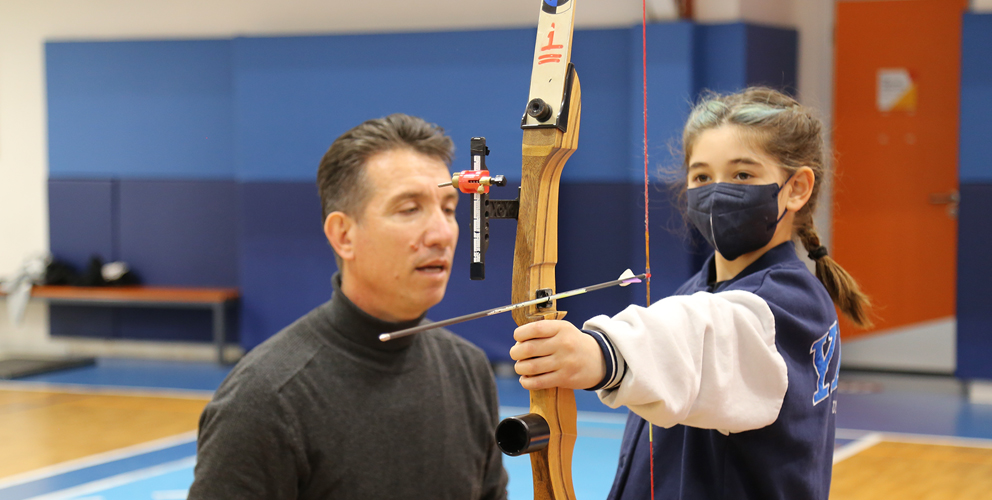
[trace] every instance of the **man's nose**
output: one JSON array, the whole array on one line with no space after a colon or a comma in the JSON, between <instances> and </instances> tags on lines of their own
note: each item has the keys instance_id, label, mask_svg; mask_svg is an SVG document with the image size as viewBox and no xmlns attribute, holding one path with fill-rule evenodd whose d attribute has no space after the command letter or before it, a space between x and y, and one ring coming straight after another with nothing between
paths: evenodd
<instances>
[{"instance_id":1,"label":"man's nose","mask_svg":"<svg viewBox=\"0 0 992 500\"><path fill-rule=\"evenodd\" d=\"M425 231L425 245L430 246L450 246L455 243L457 236L457 226L443 209L439 207L433 211Z\"/></svg>"}]
</instances>

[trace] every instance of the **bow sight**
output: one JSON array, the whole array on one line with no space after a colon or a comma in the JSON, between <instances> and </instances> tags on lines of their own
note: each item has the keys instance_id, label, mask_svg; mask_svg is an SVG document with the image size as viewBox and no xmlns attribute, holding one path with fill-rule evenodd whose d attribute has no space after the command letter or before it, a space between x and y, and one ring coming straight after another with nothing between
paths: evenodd
<instances>
[{"instance_id":1,"label":"bow sight","mask_svg":"<svg viewBox=\"0 0 992 500\"><path fill-rule=\"evenodd\" d=\"M491 175L485 164L485 157L490 153L484 137L472 137L471 142L471 165L473 169L454 173L451 182L439 184L439 187L455 186L460 192L473 195L472 208L472 215L469 228L472 235L472 260L470 266L470 279L475 280L485 280L485 256L488 249L490 219L517 219L519 211L519 187L517 200L491 200L488 193L491 186L506 186L506 178L502 175Z\"/></svg>"}]
</instances>

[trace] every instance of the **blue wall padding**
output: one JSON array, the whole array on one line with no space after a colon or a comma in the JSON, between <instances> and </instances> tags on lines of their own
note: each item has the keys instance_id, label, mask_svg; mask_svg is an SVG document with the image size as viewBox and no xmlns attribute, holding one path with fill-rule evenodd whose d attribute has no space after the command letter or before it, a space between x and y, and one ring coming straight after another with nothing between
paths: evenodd
<instances>
[{"instance_id":1,"label":"blue wall padding","mask_svg":"<svg viewBox=\"0 0 992 500\"><path fill-rule=\"evenodd\" d=\"M648 91L648 140L649 174L653 180L666 175L677 165L677 159L671 155L681 136L681 131L695 94L693 59L694 52L693 33L696 27L690 23L677 23L648 26L647 37L648 48L647 59ZM643 131L643 84L642 57L629 57L628 63L630 77L626 115L630 130L626 152L630 158L628 181L643 186L644 178ZM631 51L637 54L641 48L641 29L629 31Z\"/></svg>"},{"instance_id":2,"label":"blue wall padding","mask_svg":"<svg viewBox=\"0 0 992 500\"><path fill-rule=\"evenodd\" d=\"M232 180L146 180L127 179L120 181L120 259L131 265L147 283L159 285L225 287L236 287L238 283L238 233L239 209L237 184Z\"/></svg>"},{"instance_id":3,"label":"blue wall padding","mask_svg":"<svg viewBox=\"0 0 992 500\"><path fill-rule=\"evenodd\" d=\"M246 182L239 185L240 197L239 280L242 296L240 342L247 347L253 347L292 322L311 309L329 299L331 294L331 276L336 270L333 253L322 232L320 200L314 182Z\"/></svg>"},{"instance_id":4,"label":"blue wall padding","mask_svg":"<svg viewBox=\"0 0 992 500\"><path fill-rule=\"evenodd\" d=\"M122 180L92 181L54 179L49 181L50 212L53 255L72 264L82 271L93 253L105 261L124 260L145 283L153 285L238 287L238 215L240 207L235 181L189 180L182 181ZM108 336L112 338L175 340L211 340L210 314L196 311L176 311L84 308L57 306L50 309L52 335L83 336Z\"/></svg>"},{"instance_id":5,"label":"blue wall padding","mask_svg":"<svg viewBox=\"0 0 992 500\"><path fill-rule=\"evenodd\" d=\"M129 264L147 284L172 286L238 287L238 232L239 212L238 187L234 180L151 180L125 179L120 181L120 259ZM212 337L211 313L204 311L141 309L121 309L117 315L121 338L145 340L209 341Z\"/></svg>"},{"instance_id":6,"label":"blue wall padding","mask_svg":"<svg viewBox=\"0 0 992 500\"><path fill-rule=\"evenodd\" d=\"M582 116L578 149L573 155L563 171L562 179L567 182L609 182L624 181L630 178L626 170L633 152L628 146L630 142L630 132L628 128L632 77L629 59L617 55L632 53L630 30L595 30L591 31L576 31L573 42L573 47L572 59L580 80L582 99ZM525 93L529 85L531 67L529 62L523 78ZM520 135L519 128L514 135L516 141L515 150L519 151ZM520 171L514 164L513 170Z\"/></svg>"},{"instance_id":7,"label":"blue wall padding","mask_svg":"<svg viewBox=\"0 0 992 500\"><path fill-rule=\"evenodd\" d=\"M88 180L54 179L49 181L48 189L50 240L50 249L55 258L68 262L82 272L91 255L97 255L106 261L115 260L119 252L119 247L116 233L117 227L117 182L112 180Z\"/></svg>"},{"instance_id":8,"label":"blue wall padding","mask_svg":"<svg viewBox=\"0 0 992 500\"><path fill-rule=\"evenodd\" d=\"M48 43L51 178L86 177L120 180L119 221L112 224L121 259L131 262L149 284L241 287L240 343L252 348L330 296L334 257L321 231L319 202L314 182L318 162L334 138L361 121L394 112L414 114L443 125L457 144L453 170L469 169L467 150L471 136L486 136L492 153L487 161L492 171L509 176L512 185L494 190L495 198L513 198L519 177L521 131L517 128L527 99L535 32L533 28L495 31L236 39L225 41ZM644 269L640 26L630 29L576 30L572 56L582 84L582 123L578 149L563 170L560 207L558 291L613 279L625 268ZM770 75L768 68L751 68L750 46L778 52L776 61L794 59L795 47L778 47L779 35L738 25L704 27L682 22L651 25L648 30L649 130L654 300L672 291L693 272L692 256L659 171L678 163L669 153L699 87L737 90L753 75ZM446 299L428 313L436 319L509 303L515 221L493 221L486 282L468 280L469 233L463 228ZM160 311L126 311L113 334L129 338L206 340L210 322L201 317ZM576 321L644 301L644 287L631 287L568 300L559 305ZM453 327L496 359L507 359L514 324L508 315ZM468 197L457 208L460 222L468 219ZM69 203L52 211L54 221L73 208ZM70 251L86 255L88 247L83 240Z\"/></svg>"},{"instance_id":9,"label":"blue wall padding","mask_svg":"<svg viewBox=\"0 0 992 500\"><path fill-rule=\"evenodd\" d=\"M694 71L695 85L698 90L708 90L722 93L735 91L745 86L747 79L747 32L746 25L739 23L714 25L699 25L695 27L695 36Z\"/></svg>"},{"instance_id":10,"label":"blue wall padding","mask_svg":"<svg viewBox=\"0 0 992 500\"><path fill-rule=\"evenodd\" d=\"M226 40L211 41L107 42L46 42L46 57L49 135L49 174L51 178L82 177L103 177L230 178L234 175L233 150L232 75L231 42Z\"/></svg>"},{"instance_id":11,"label":"blue wall padding","mask_svg":"<svg viewBox=\"0 0 992 500\"><path fill-rule=\"evenodd\" d=\"M988 266L988 253L992 245L992 194L992 183L962 183L960 187L961 198L958 224L959 228L957 279L957 377L992 379L992 365L988 359L992 349L992 308L990 304L989 283L992 283L992 266Z\"/></svg>"},{"instance_id":12,"label":"blue wall padding","mask_svg":"<svg viewBox=\"0 0 992 500\"><path fill-rule=\"evenodd\" d=\"M116 339L121 338L117 320L119 309L115 308L71 306L50 306L49 311L49 321L50 335L54 337L80 337Z\"/></svg>"},{"instance_id":13,"label":"blue wall padding","mask_svg":"<svg viewBox=\"0 0 992 500\"><path fill-rule=\"evenodd\" d=\"M519 161L520 130L511 124L518 124L526 104L531 58L519 56L533 52L534 29L496 31L275 38L239 38L234 41L239 178L248 181L279 180L312 181L320 158L334 138L366 119L402 111L442 125L453 137L466 163L465 149L471 135L487 136L494 152L491 164L513 173L514 157ZM468 168L456 163L455 168Z\"/></svg>"},{"instance_id":14,"label":"blue wall padding","mask_svg":"<svg viewBox=\"0 0 992 500\"><path fill-rule=\"evenodd\" d=\"M677 153L682 127L695 94L694 55L696 51L694 34L697 26L687 22L647 26L648 120L648 172L651 182L648 190L650 213L651 244L652 302L672 292L691 274L692 259L684 250L680 224L673 224L679 216L674 217L670 191L665 183L674 175L678 175L679 158ZM643 88L643 62L641 57L631 57L628 63L632 76L628 116L630 131L629 147L630 155L625 242L627 267L637 270L645 269L644 173ZM628 303L645 304L647 296L643 287L630 287ZM630 50L636 54L642 43L640 28L629 31L632 41Z\"/></svg>"},{"instance_id":15,"label":"blue wall padding","mask_svg":"<svg viewBox=\"0 0 992 500\"><path fill-rule=\"evenodd\" d=\"M746 25L746 84L750 86L766 86L785 91L794 95L797 89L798 41L798 34L797 30L750 25Z\"/></svg>"},{"instance_id":16,"label":"blue wall padding","mask_svg":"<svg viewBox=\"0 0 992 500\"><path fill-rule=\"evenodd\" d=\"M652 281L651 294L653 302L673 293L686 279L697 271L700 266L694 261L695 249L689 227L683 219L682 208L677 205L677 192L668 184L656 182L650 186L652 194L650 220L651 261ZM630 247L633 261L640 257L643 261L643 243L644 239L643 208L638 214L637 227L632 233ZM633 186L635 191L634 196L642 195L643 186ZM643 293L637 292L639 298L643 299ZM642 304L644 300L635 300L635 303Z\"/></svg>"},{"instance_id":17,"label":"blue wall padding","mask_svg":"<svg viewBox=\"0 0 992 500\"><path fill-rule=\"evenodd\" d=\"M210 311L204 310L160 309L154 308L118 308L116 317L119 338L131 340L179 341L190 342L212 342L212 316Z\"/></svg>"},{"instance_id":18,"label":"blue wall padding","mask_svg":"<svg viewBox=\"0 0 992 500\"><path fill-rule=\"evenodd\" d=\"M91 256L96 255L106 261L114 260L119 252L117 233L117 201L118 187L115 180L83 180L59 179L49 181L49 204L50 250L54 257L71 265L81 272L85 270ZM50 331L53 336L69 336L102 337L117 335L114 311L110 309L61 306L51 306L50 310Z\"/></svg>"},{"instance_id":19,"label":"blue wall padding","mask_svg":"<svg viewBox=\"0 0 992 500\"><path fill-rule=\"evenodd\" d=\"M534 29L473 32L278 38L243 38L235 40L235 97L238 121L237 159L240 179L311 181L318 161L334 138L363 120L396 112L409 113L440 124L449 132L458 147L454 168L467 168L466 146L471 136L486 136L493 152L488 164L513 179L519 179L520 139L519 121L526 104L531 67L531 58L519 56L533 52ZM618 124L626 123L630 74L626 55L629 39L628 30L577 31L573 56L583 88L581 148L564 175L573 180L613 180L625 177L627 130Z\"/></svg>"},{"instance_id":20,"label":"blue wall padding","mask_svg":"<svg viewBox=\"0 0 992 500\"><path fill-rule=\"evenodd\" d=\"M992 128L992 14L965 14L963 22L960 116L960 183L992 183L992 165L988 149L989 133Z\"/></svg>"},{"instance_id":21,"label":"blue wall padding","mask_svg":"<svg viewBox=\"0 0 992 500\"><path fill-rule=\"evenodd\" d=\"M988 145L989 130L992 130L992 15L965 14L963 21L960 128L960 200L958 226L957 311L957 373L958 377L992 379L992 365L988 361L988 353L992 351L992 335L988 326L992 323L992 310L989 306L989 284L992 280L992 268L988 264L988 249L992 247L992 166L989 160Z\"/></svg>"},{"instance_id":22,"label":"blue wall padding","mask_svg":"<svg viewBox=\"0 0 992 500\"><path fill-rule=\"evenodd\" d=\"M722 93L735 91L750 85L761 85L795 93L797 83L798 45L798 35L796 30L751 25L743 23L700 25L696 27L695 77L697 90L709 90Z\"/></svg>"}]
</instances>

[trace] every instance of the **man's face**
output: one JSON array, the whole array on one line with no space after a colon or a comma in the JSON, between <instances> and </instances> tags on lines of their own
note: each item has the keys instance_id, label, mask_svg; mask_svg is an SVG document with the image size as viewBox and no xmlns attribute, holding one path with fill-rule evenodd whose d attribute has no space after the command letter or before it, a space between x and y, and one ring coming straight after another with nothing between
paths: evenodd
<instances>
[{"instance_id":1,"label":"man's face","mask_svg":"<svg viewBox=\"0 0 992 500\"><path fill-rule=\"evenodd\" d=\"M409 320L417 317L442 300L450 273L458 232L455 216L458 194L453 187L439 188L438 183L450 181L450 174L444 162L408 149L394 149L369 157L365 167L365 178L370 194L361 216L356 219L349 234L353 250L347 257L343 255L342 290L354 303L371 315L389 321Z\"/></svg>"}]
</instances>

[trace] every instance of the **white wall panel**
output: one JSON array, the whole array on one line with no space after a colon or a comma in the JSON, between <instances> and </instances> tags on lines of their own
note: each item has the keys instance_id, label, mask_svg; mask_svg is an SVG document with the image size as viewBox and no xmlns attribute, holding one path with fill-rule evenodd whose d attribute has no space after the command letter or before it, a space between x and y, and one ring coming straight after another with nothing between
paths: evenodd
<instances>
[{"instance_id":1,"label":"white wall panel","mask_svg":"<svg viewBox=\"0 0 992 500\"><path fill-rule=\"evenodd\" d=\"M795 28L799 31L798 54L798 83L800 100L805 104L818 110L824 125L824 135L826 146L828 168L831 163L832 142L831 142L833 99L833 52L833 31L835 15L835 0L798 0L793 3L795 20ZM815 215L814 220L823 245L830 247L832 219L831 215L832 183L830 178L822 187L819 209Z\"/></svg>"},{"instance_id":2,"label":"white wall panel","mask_svg":"<svg viewBox=\"0 0 992 500\"><path fill-rule=\"evenodd\" d=\"M705 23L724 23L740 21L745 21L759 24L786 27L795 27L795 5L804 2L793 0L695 0L694 15L696 20Z\"/></svg>"},{"instance_id":3,"label":"white wall panel","mask_svg":"<svg viewBox=\"0 0 992 500\"><path fill-rule=\"evenodd\" d=\"M992 0L971 0L970 6L972 11L978 13L992 13Z\"/></svg>"},{"instance_id":4,"label":"white wall panel","mask_svg":"<svg viewBox=\"0 0 992 500\"><path fill-rule=\"evenodd\" d=\"M693 13L696 21L703 23L724 23L737 21L741 19L742 6L741 5L744 0L695 0Z\"/></svg>"},{"instance_id":5,"label":"white wall panel","mask_svg":"<svg viewBox=\"0 0 992 500\"><path fill-rule=\"evenodd\" d=\"M842 367L847 368L916 371L948 374L953 374L956 367L956 320L951 317L888 330L842 343Z\"/></svg>"}]
</instances>

